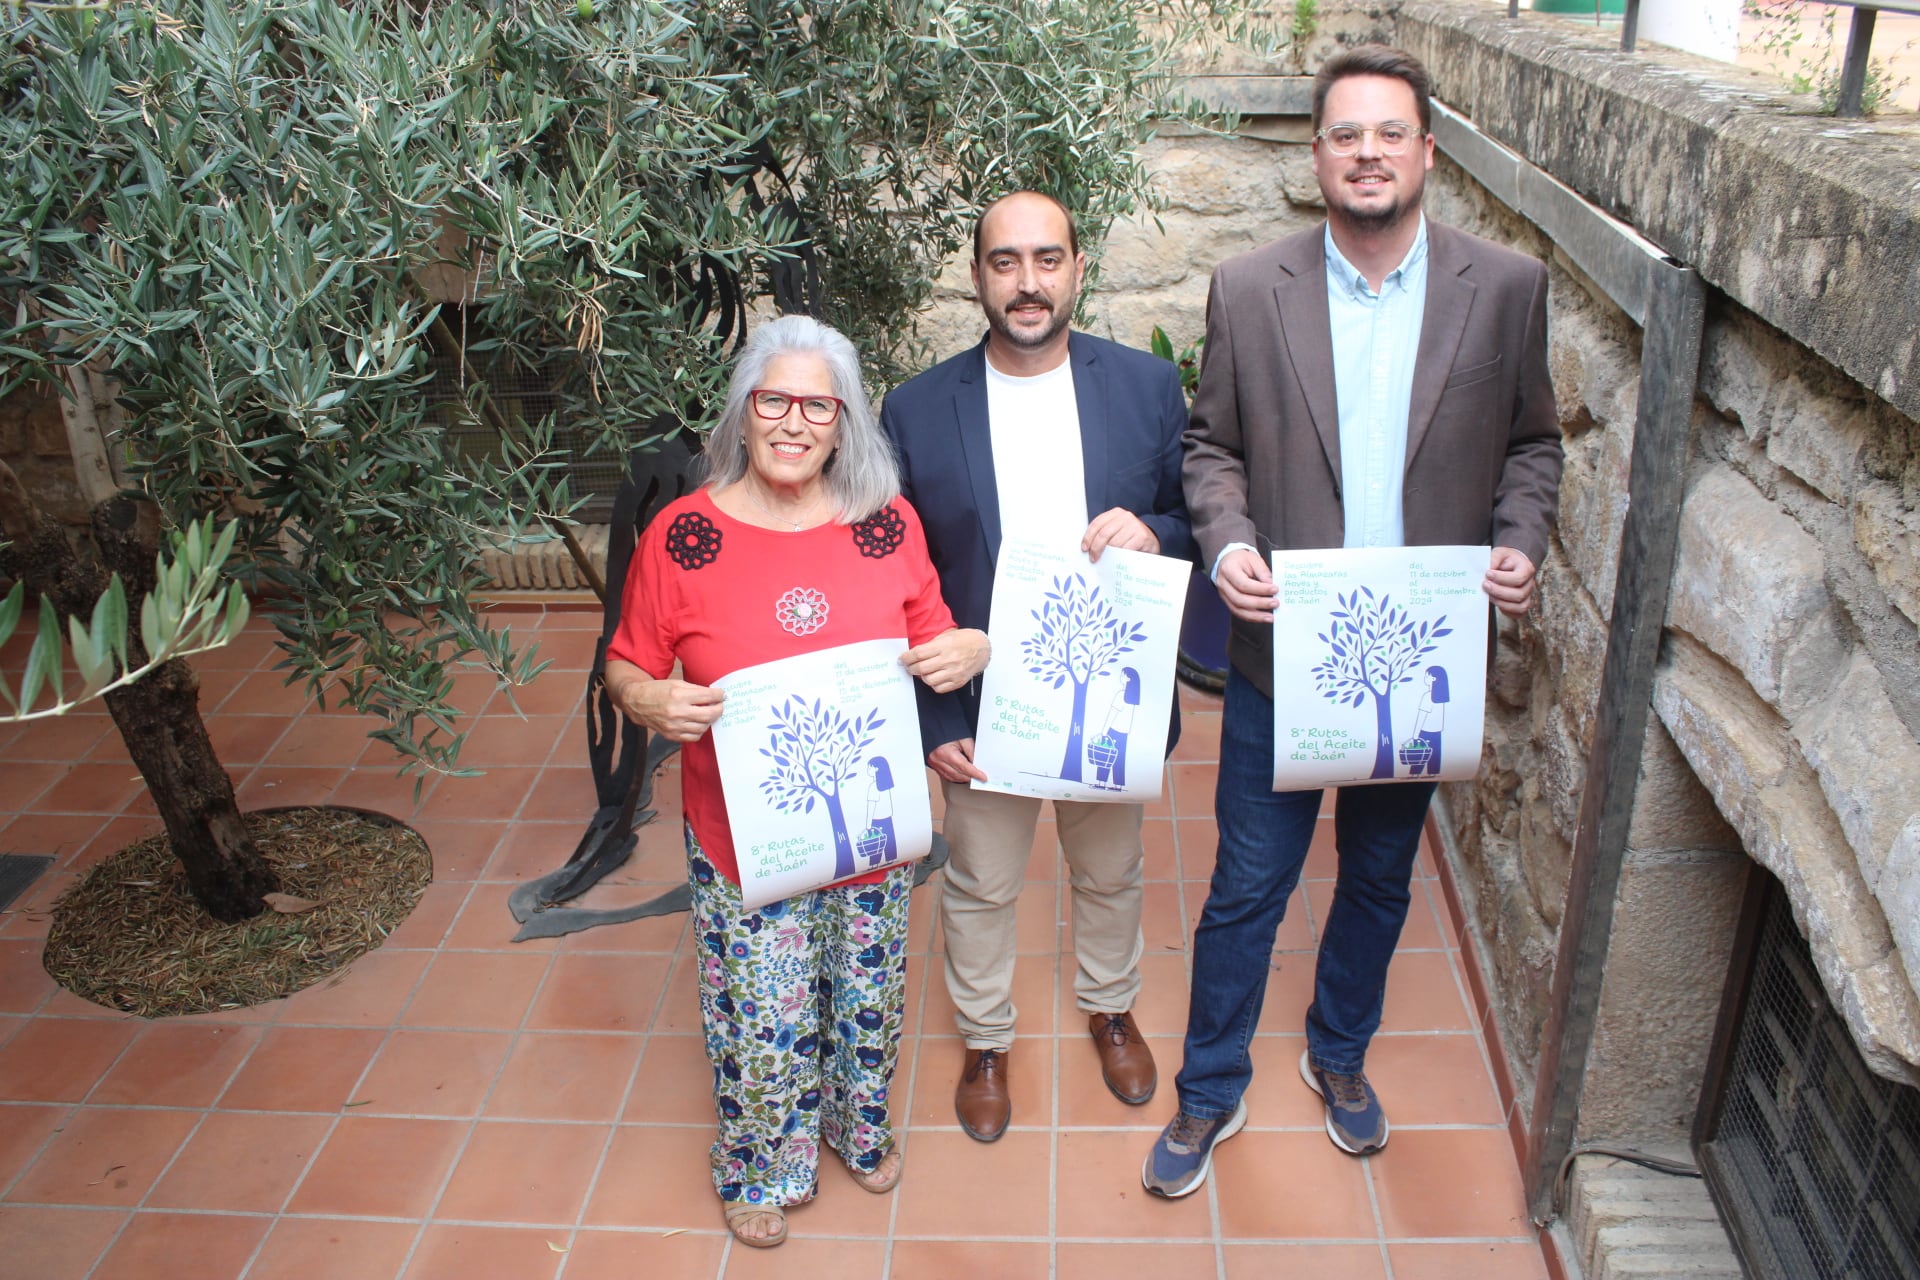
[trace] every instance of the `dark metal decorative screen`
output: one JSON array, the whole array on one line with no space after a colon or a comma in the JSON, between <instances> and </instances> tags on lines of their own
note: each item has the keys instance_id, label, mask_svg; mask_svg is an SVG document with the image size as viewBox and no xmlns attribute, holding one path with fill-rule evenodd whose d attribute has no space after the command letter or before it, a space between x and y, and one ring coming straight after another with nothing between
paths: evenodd
<instances>
[{"instance_id":1,"label":"dark metal decorative screen","mask_svg":"<svg viewBox=\"0 0 1920 1280\"><path fill-rule=\"evenodd\" d=\"M496 404L510 423L536 423L550 414L556 414L553 445L566 461L570 495L586 501L571 517L580 523L605 523L610 519L615 495L627 469L624 448L590 450L596 433L567 418L561 393L566 378L580 376L571 361L536 370L504 368L492 361L476 361L475 374L486 382ZM466 395L456 354L434 354L428 363L434 375L428 391L428 421L447 427L456 450L466 454L497 455L499 437L484 417L463 410Z\"/></svg>"},{"instance_id":2,"label":"dark metal decorative screen","mask_svg":"<svg viewBox=\"0 0 1920 1280\"><path fill-rule=\"evenodd\" d=\"M1751 938L1750 969L1734 973L1703 1106L1699 1156L1711 1190L1750 1276L1776 1280L1920 1280L1920 1090L1889 1081L1870 1071L1826 996L1806 945L1792 922L1787 896L1775 880L1757 868L1743 937Z\"/></svg>"}]
</instances>

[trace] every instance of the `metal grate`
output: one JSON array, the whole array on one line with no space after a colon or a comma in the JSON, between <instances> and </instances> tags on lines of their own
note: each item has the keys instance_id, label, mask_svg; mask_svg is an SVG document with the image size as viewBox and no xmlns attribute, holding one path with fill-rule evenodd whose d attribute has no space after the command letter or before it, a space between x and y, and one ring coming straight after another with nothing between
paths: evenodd
<instances>
[{"instance_id":1,"label":"metal grate","mask_svg":"<svg viewBox=\"0 0 1920 1280\"><path fill-rule=\"evenodd\" d=\"M546 368L530 370L506 367L496 362L481 362L474 374L483 379L509 422L530 424L555 413L554 448L566 458L570 495L586 501L571 517L581 523L606 523L611 517L615 496L626 471L623 450L602 448L590 451L596 432L568 418L562 393L566 380L579 372L570 362L558 362ZM498 433L483 419L463 411L464 396L458 358L452 354L436 354L428 361L435 377L428 390L428 420L447 428L456 451L473 456L497 453Z\"/></svg>"},{"instance_id":2,"label":"metal grate","mask_svg":"<svg viewBox=\"0 0 1920 1280\"><path fill-rule=\"evenodd\" d=\"M1869 1070L1823 990L1806 945L1793 924L1785 891L1756 868L1753 874L1769 882L1758 907L1750 972L1743 992L1735 996L1720 1055L1725 1071L1709 1088L1708 1126L1699 1150L1708 1181L1750 1274L1771 1280L1920 1280L1920 1091L1883 1079Z\"/></svg>"},{"instance_id":3,"label":"metal grate","mask_svg":"<svg viewBox=\"0 0 1920 1280\"><path fill-rule=\"evenodd\" d=\"M0 910L6 909L52 865L55 859L49 856L8 853L0 855Z\"/></svg>"}]
</instances>

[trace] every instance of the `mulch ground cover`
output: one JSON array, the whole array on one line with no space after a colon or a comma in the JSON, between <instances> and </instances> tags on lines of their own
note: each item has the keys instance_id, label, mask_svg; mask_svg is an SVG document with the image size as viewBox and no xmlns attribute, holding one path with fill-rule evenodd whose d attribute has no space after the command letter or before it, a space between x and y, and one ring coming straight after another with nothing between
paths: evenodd
<instances>
[{"instance_id":1,"label":"mulch ground cover","mask_svg":"<svg viewBox=\"0 0 1920 1280\"><path fill-rule=\"evenodd\" d=\"M410 913L431 878L431 860L424 840L409 828L383 816L336 808L298 808L245 814L248 829L279 877L281 888L270 909L247 921L221 925L194 901L165 833L131 844L98 863L54 904L43 965L62 986L93 1003L149 1018L244 1007L283 997L318 982L382 942Z\"/></svg>"}]
</instances>

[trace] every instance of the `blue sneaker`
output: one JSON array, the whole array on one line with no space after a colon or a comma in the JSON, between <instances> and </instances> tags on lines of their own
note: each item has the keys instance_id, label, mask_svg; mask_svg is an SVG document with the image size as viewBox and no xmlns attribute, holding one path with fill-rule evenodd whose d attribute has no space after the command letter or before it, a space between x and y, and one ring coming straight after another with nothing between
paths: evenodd
<instances>
[{"instance_id":1,"label":"blue sneaker","mask_svg":"<svg viewBox=\"0 0 1920 1280\"><path fill-rule=\"evenodd\" d=\"M1325 1129L1332 1142L1342 1150L1354 1155L1365 1155L1382 1149L1389 1139L1389 1123L1375 1092L1362 1073L1344 1074L1322 1070L1311 1062L1309 1052L1303 1052L1300 1062L1300 1073L1306 1084L1322 1097L1325 1107Z\"/></svg>"},{"instance_id":2,"label":"blue sneaker","mask_svg":"<svg viewBox=\"0 0 1920 1280\"><path fill-rule=\"evenodd\" d=\"M1163 1130L1143 1163L1142 1184L1151 1193L1170 1199L1186 1196L1203 1185L1210 1172L1213 1151L1216 1146L1241 1130L1248 1117L1243 1098L1231 1116L1219 1119L1197 1117L1181 1112Z\"/></svg>"}]
</instances>

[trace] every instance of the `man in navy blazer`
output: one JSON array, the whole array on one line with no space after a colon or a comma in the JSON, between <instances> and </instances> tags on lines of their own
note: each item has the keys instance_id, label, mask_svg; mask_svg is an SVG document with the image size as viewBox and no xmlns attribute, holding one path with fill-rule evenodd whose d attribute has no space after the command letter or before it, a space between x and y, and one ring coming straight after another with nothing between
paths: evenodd
<instances>
[{"instance_id":1,"label":"man in navy blazer","mask_svg":"<svg viewBox=\"0 0 1920 1280\"><path fill-rule=\"evenodd\" d=\"M989 204L976 227L972 278L990 329L981 344L913 378L886 397L881 421L898 454L904 493L920 514L946 601L961 627L988 626L996 560L1004 537L1075 538L1094 559L1108 546L1191 559L1195 549L1181 487L1182 437L1188 415L1175 368L1164 360L1068 328L1086 265L1068 210L1048 195L1018 191ZM1007 1060L1014 1036L1015 913L1042 801L971 788L979 693L977 682L950 695L920 697L922 736L945 793L944 833L952 850L941 898L947 981L966 1050L955 1095L962 1129L981 1142L998 1139L1012 1115ZM1158 1083L1153 1060L1130 1011L1141 986L1142 805L1055 802L1055 816L1073 887L1077 1005L1087 1013L1107 1086L1126 1103L1146 1103ZM1168 748L1179 734L1176 710Z\"/></svg>"}]
</instances>

